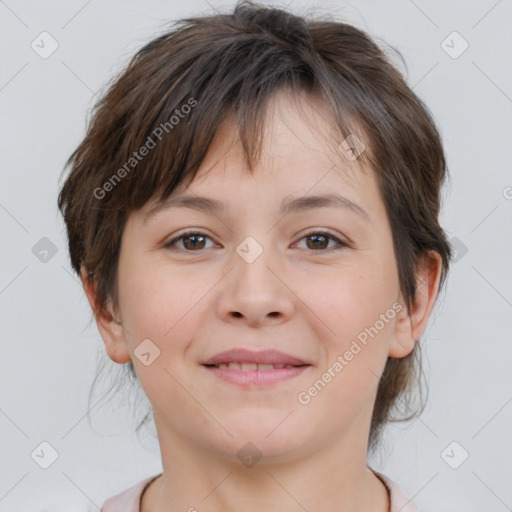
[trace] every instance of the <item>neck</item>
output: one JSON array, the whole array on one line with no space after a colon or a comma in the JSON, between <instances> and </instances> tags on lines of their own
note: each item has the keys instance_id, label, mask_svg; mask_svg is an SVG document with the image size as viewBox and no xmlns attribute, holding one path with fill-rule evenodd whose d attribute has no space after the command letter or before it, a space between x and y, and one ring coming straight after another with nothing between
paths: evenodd
<instances>
[{"instance_id":1,"label":"neck","mask_svg":"<svg viewBox=\"0 0 512 512\"><path fill-rule=\"evenodd\" d=\"M314 456L303 457L264 463L262 459L252 467L246 467L238 461L227 460L213 455L205 456L205 449L195 452L182 438L179 443L173 443L173 450L165 452L173 455L167 459L163 456L164 470L161 476L152 482L142 497L140 512L169 512L180 510L193 512L242 510L249 512L265 510L269 512L316 510L335 510L341 512L389 512L390 506L388 491L382 481L366 466L365 457L353 458L354 446L340 446L316 451ZM335 453L351 455L338 458Z\"/></svg>"}]
</instances>

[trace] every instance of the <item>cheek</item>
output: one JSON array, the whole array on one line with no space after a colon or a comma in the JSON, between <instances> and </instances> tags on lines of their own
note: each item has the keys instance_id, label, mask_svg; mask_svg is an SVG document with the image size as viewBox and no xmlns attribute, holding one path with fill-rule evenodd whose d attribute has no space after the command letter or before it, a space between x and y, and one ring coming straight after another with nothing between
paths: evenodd
<instances>
[{"instance_id":1,"label":"cheek","mask_svg":"<svg viewBox=\"0 0 512 512\"><path fill-rule=\"evenodd\" d=\"M334 267L326 271L310 273L297 283L295 289L297 294L306 305L333 331L332 336L337 336L355 333L351 329L357 327L362 328L375 322L383 312L392 306L394 294L396 288L394 280L390 273L380 272L375 266Z\"/></svg>"},{"instance_id":2,"label":"cheek","mask_svg":"<svg viewBox=\"0 0 512 512\"><path fill-rule=\"evenodd\" d=\"M190 284L189 279L165 272L163 268L153 264L152 269L142 268L126 273L120 290L123 294L123 314L126 321L126 333L138 379L153 407L163 413L170 403L177 405L183 413L197 414L190 398L183 390L179 383L184 381L187 370L183 359L183 355L192 336L194 307L205 292ZM138 356L142 352L149 353L151 362L147 365ZM152 344L144 341L145 345L141 345L142 340L150 340ZM145 347L143 352L139 346Z\"/></svg>"},{"instance_id":3,"label":"cheek","mask_svg":"<svg viewBox=\"0 0 512 512\"><path fill-rule=\"evenodd\" d=\"M393 332L396 315L393 305L397 285L394 281L393 274L387 273L378 264L373 265L337 269L324 275L317 274L303 283L304 289L305 303L321 321L315 323L318 327L316 334L324 348L320 371L327 371L330 367L335 379L329 373L325 378L330 380L329 387L337 390L335 396L329 397L341 403L350 403L353 399L357 401L372 393L387 359L390 338ZM333 367L339 357L342 356L342 362Z\"/></svg>"},{"instance_id":4,"label":"cheek","mask_svg":"<svg viewBox=\"0 0 512 512\"><path fill-rule=\"evenodd\" d=\"M189 314L207 291L210 285L209 280L203 281L157 262L147 262L144 266L141 261L140 266L135 262L130 266L120 270L120 293L122 300L123 313L126 318L129 331L135 336L153 338L157 344L166 344L169 339L177 339L176 333L187 323L181 320Z\"/></svg>"},{"instance_id":5,"label":"cheek","mask_svg":"<svg viewBox=\"0 0 512 512\"><path fill-rule=\"evenodd\" d=\"M308 406L308 413L321 415L327 406L337 421L348 428L350 421L367 405L369 409L373 402L378 385L379 379L387 359L389 340L393 331L395 312L392 308L392 295L384 282L371 273L366 276L356 273L335 280L327 281L322 293L317 290L310 295L312 308L322 320L321 332L317 332L317 336L322 342L325 352L318 370L319 376L311 382L312 393L318 393Z\"/></svg>"}]
</instances>

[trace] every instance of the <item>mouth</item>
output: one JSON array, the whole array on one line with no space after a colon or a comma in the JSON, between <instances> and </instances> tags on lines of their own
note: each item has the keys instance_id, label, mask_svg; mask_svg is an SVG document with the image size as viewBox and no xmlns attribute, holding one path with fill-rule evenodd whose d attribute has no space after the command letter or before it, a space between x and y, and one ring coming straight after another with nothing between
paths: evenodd
<instances>
[{"instance_id":1,"label":"mouth","mask_svg":"<svg viewBox=\"0 0 512 512\"><path fill-rule=\"evenodd\" d=\"M251 388L273 384L292 378L301 374L308 368L313 365L297 357L274 350L268 350L257 352L244 349L234 349L222 352L203 362L202 366L208 370L210 374L214 375L224 381Z\"/></svg>"},{"instance_id":2,"label":"mouth","mask_svg":"<svg viewBox=\"0 0 512 512\"><path fill-rule=\"evenodd\" d=\"M228 363L221 363L216 365L214 364L209 365L205 364L204 366L211 368L226 368L244 371L266 371L279 369L286 368L295 368L305 366L311 366L307 364L300 365L282 364L270 364L262 363L262 364L242 362L230 362Z\"/></svg>"},{"instance_id":3,"label":"mouth","mask_svg":"<svg viewBox=\"0 0 512 512\"><path fill-rule=\"evenodd\" d=\"M269 370L269 364L273 367L298 366L309 365L308 361L306 361L298 357L276 350L270 349L259 351L254 351L242 348L236 348L221 352L202 362L203 365L208 366L231 365L239 365L238 369L255 370L259 368L249 367L247 365L254 365L262 366L262 370L266 369Z\"/></svg>"}]
</instances>

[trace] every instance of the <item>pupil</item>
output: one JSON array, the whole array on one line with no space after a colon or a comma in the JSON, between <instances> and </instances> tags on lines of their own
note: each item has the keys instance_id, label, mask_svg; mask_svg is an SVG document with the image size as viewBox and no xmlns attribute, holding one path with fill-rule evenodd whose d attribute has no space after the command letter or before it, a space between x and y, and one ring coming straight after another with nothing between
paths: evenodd
<instances>
[{"instance_id":1,"label":"pupil","mask_svg":"<svg viewBox=\"0 0 512 512\"><path fill-rule=\"evenodd\" d=\"M184 241L187 248L198 248L198 245L194 243L191 244L191 247L187 247L187 240L189 241L193 239L200 238L205 238L201 235L190 235L186 237L185 237Z\"/></svg>"},{"instance_id":2,"label":"pupil","mask_svg":"<svg viewBox=\"0 0 512 512\"><path fill-rule=\"evenodd\" d=\"M315 240L314 245L314 247L318 248L319 245L322 245L322 241L325 242L326 238L324 235L312 235L308 238L311 240ZM318 243L318 239L322 239L320 241L320 243Z\"/></svg>"}]
</instances>

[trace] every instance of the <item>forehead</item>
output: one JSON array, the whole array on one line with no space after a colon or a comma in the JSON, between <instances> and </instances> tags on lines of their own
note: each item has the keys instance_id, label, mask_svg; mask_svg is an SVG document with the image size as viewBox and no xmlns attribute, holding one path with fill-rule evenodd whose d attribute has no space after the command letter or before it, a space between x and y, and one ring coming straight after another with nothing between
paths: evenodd
<instances>
[{"instance_id":1,"label":"forehead","mask_svg":"<svg viewBox=\"0 0 512 512\"><path fill-rule=\"evenodd\" d=\"M264 117L261 152L250 174L246 160L235 113L228 116L218 128L207 153L190 185L183 183L173 192L166 202L185 196L207 196L219 203L224 211L246 206L269 206L277 203L276 210L282 208L284 199L331 194L339 194L347 199L346 206L351 202L366 212L370 218L372 207L378 206L379 196L373 172L358 158L349 158L342 144L343 139L325 102L314 96L305 94L298 95L283 91L274 95L269 102ZM159 207L159 201L153 200L144 209L147 216ZM353 122L361 142L364 137L358 124ZM329 205L325 202L319 201L318 206ZM210 211L215 212L209 204Z\"/></svg>"},{"instance_id":2,"label":"forehead","mask_svg":"<svg viewBox=\"0 0 512 512\"><path fill-rule=\"evenodd\" d=\"M339 186L340 179L345 185L356 189L356 184L366 185L367 177L371 179L373 174L361 159L347 153L345 139L339 132L332 115L324 101L313 95L304 93L299 94L284 90L276 93L268 102L263 122L261 152L254 168L254 177L263 179L271 186L309 184ZM218 128L207 153L192 183L194 188L217 186L222 187L227 181L239 179L249 172L235 114L230 114ZM352 123L357 131L357 139L368 147L358 122L352 119ZM186 187L182 185L177 191L184 191Z\"/></svg>"}]
</instances>

